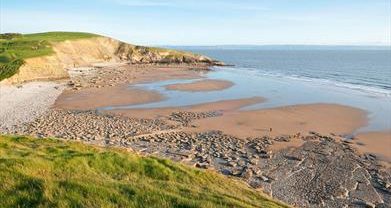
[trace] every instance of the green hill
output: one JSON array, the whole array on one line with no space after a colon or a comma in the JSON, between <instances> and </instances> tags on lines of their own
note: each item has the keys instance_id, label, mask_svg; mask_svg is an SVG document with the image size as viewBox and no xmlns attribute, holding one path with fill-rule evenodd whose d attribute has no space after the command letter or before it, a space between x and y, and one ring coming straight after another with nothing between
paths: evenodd
<instances>
[{"instance_id":1,"label":"green hill","mask_svg":"<svg viewBox=\"0 0 391 208\"><path fill-rule=\"evenodd\" d=\"M165 160L149 157L142 157L124 150L95 147L75 142L69 142L53 139L36 139L21 137L0 136L0 199L1 207L157 207L161 208L166 207L285 207L280 204L247 187L244 183L217 174L211 171L198 170Z\"/></svg>"},{"instance_id":2,"label":"green hill","mask_svg":"<svg viewBox=\"0 0 391 208\"><path fill-rule=\"evenodd\" d=\"M24 35L16 33L0 34L0 81L4 79L8 78L17 73L20 66L24 64L24 59L29 58L43 56L53 54L52 44L55 42L59 42L67 40L71 40L85 38L98 37L97 35L88 33L70 32L49 32L45 33L26 34Z\"/></svg>"}]
</instances>

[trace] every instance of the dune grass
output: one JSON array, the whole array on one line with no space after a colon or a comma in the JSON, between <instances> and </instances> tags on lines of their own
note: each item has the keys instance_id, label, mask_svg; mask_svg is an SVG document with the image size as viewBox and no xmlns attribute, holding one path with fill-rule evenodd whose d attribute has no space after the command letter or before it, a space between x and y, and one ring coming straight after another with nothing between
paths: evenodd
<instances>
[{"instance_id":1,"label":"dune grass","mask_svg":"<svg viewBox=\"0 0 391 208\"><path fill-rule=\"evenodd\" d=\"M243 183L217 174L213 172L200 170L188 167L166 160L150 157L141 157L123 150L117 149L95 147L75 142L67 142L55 139L36 139L24 137L0 136L0 201L1 207L157 207L161 208L168 207L284 207L284 206L265 197L260 193L249 188Z\"/></svg>"},{"instance_id":2,"label":"dune grass","mask_svg":"<svg viewBox=\"0 0 391 208\"><path fill-rule=\"evenodd\" d=\"M24 63L24 59L34 57L49 55L53 53L51 43L56 42L75 39L88 38L97 36L97 35L88 33L72 32L46 32L48 33L22 34L0 34L0 81L4 79L8 78L18 72L19 67Z\"/></svg>"}]
</instances>

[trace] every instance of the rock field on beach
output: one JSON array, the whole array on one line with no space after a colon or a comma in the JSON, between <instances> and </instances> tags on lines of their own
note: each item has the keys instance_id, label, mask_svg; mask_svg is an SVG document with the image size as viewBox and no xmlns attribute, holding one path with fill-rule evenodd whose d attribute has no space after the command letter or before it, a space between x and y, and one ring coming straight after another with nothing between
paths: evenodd
<instances>
[{"instance_id":1,"label":"rock field on beach","mask_svg":"<svg viewBox=\"0 0 391 208\"><path fill-rule=\"evenodd\" d=\"M184 126L189 126L192 121L199 119L205 118L214 117L222 115L222 113L217 111L203 112L197 112L181 111L177 111L179 112L174 112L170 114L169 120L175 121L180 123Z\"/></svg>"},{"instance_id":2,"label":"rock field on beach","mask_svg":"<svg viewBox=\"0 0 391 208\"><path fill-rule=\"evenodd\" d=\"M93 144L126 148L144 155L152 155L179 161L199 168L212 169L231 177L236 177L247 182L251 186L255 188L261 188L272 196L290 204L302 207L343 207L348 205L355 207L387 207L391 202L391 170L380 166L373 155L358 155L348 142L341 142L329 136L323 136L313 132L308 136L300 136L305 144L297 148L289 148L271 152L270 147L277 143L288 142L295 136L289 136L250 138L238 138L219 131L195 132L188 132L183 129L191 124L192 120L199 119L210 116L219 116L218 112L173 112L168 118L156 119L136 119L104 114L94 111L74 111L52 110L51 111L22 127L13 129L11 133L24 134L42 137L56 137L73 140L79 140Z\"/></svg>"},{"instance_id":3,"label":"rock field on beach","mask_svg":"<svg viewBox=\"0 0 391 208\"><path fill-rule=\"evenodd\" d=\"M32 135L40 137L52 137L88 141L100 140L106 138L114 139L125 138L140 134L145 134L153 132L175 128L175 126L168 124L164 121L156 119L139 119L129 118L111 115L104 115L96 111L76 111L52 110L33 121L17 128L9 128L7 132L11 133Z\"/></svg>"},{"instance_id":4,"label":"rock field on beach","mask_svg":"<svg viewBox=\"0 0 391 208\"><path fill-rule=\"evenodd\" d=\"M289 142L289 137L271 139L270 137L240 139L217 131L194 133L177 132L137 138L119 142L123 145L128 146L137 151L190 163L199 168L212 168L223 174L241 178L255 188L261 188L272 196L290 204L302 207L342 207L346 206L367 207L387 207L391 199L391 171L381 169L371 155L358 156L348 144L338 142L332 138L315 135L301 138L306 140L303 146L296 148L288 148L274 153L267 148L277 142Z\"/></svg>"}]
</instances>

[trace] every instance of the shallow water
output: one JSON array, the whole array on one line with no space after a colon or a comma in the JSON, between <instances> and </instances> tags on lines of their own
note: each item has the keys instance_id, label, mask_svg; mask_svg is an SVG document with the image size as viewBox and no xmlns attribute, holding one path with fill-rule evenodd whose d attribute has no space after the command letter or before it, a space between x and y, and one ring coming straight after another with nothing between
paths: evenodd
<instances>
[{"instance_id":1,"label":"shallow water","mask_svg":"<svg viewBox=\"0 0 391 208\"><path fill-rule=\"evenodd\" d=\"M338 52L320 52L316 55L309 55L311 52L301 53L301 59L289 52L285 54L280 52L280 59L286 59L284 63L292 63L292 68L303 68L303 70L291 70L285 69L278 59L267 60L269 63L261 63L265 57L258 61L259 52L252 51L248 57L248 52L240 54L241 60L231 57L234 52L228 51L225 56L220 54L220 61L226 59L235 64L235 67L218 67L212 72L206 74L206 78L230 80L236 84L232 87L221 91L199 92L172 91L164 89L165 85L170 84L192 82L197 80L172 80L136 85L135 87L158 91L168 99L158 102L138 105L115 107L119 108L149 108L192 105L201 103L258 96L266 98L266 102L261 103L246 107L242 110L269 108L289 105L319 103L330 103L346 105L362 109L368 112L369 125L365 127L358 130L360 131L385 130L391 129L391 69L387 68L391 65L385 54L389 51L347 52L343 51L338 63L334 63ZM364 68L375 73L381 73L375 75L365 72ZM216 54L216 51L203 52L208 55ZM316 60L305 61L309 57Z\"/></svg>"},{"instance_id":2,"label":"shallow water","mask_svg":"<svg viewBox=\"0 0 391 208\"><path fill-rule=\"evenodd\" d=\"M197 53L204 54L234 65L244 71L252 71L257 73L258 75L267 76L288 77L294 79L307 80L317 82L324 82L325 84L336 85L347 88L350 88L376 94L391 96L391 48L380 50L316 50L310 49L306 50L280 49L276 50L264 49L261 47L253 49L210 49L206 50L198 49L193 51Z\"/></svg>"}]
</instances>

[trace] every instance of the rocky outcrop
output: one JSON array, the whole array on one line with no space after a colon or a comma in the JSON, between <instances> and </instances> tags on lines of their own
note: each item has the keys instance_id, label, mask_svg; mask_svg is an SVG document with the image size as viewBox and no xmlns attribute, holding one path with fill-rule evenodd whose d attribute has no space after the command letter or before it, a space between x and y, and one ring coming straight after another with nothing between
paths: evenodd
<instances>
[{"instance_id":1,"label":"rocky outcrop","mask_svg":"<svg viewBox=\"0 0 391 208\"><path fill-rule=\"evenodd\" d=\"M319 138L315 135L316 140L308 140L302 147L288 149L278 152L270 159L260 164L260 168L265 176L271 180L267 181L260 180L260 186L274 197L291 204L301 207L389 207L391 194L390 185L391 174L390 170L382 170L373 158L366 156L360 156L347 144L338 142L331 138Z\"/></svg>"},{"instance_id":2,"label":"rocky outcrop","mask_svg":"<svg viewBox=\"0 0 391 208\"><path fill-rule=\"evenodd\" d=\"M139 46L132 45L120 42L115 54L115 55L122 60L129 61L132 63L141 64L147 64L156 63L169 64L171 63L178 64L182 63L187 64L200 64L217 65L222 64L205 56L199 55L194 54L186 52L182 52L173 50L158 48Z\"/></svg>"},{"instance_id":3,"label":"rocky outcrop","mask_svg":"<svg viewBox=\"0 0 391 208\"><path fill-rule=\"evenodd\" d=\"M3 81L9 83L17 83L36 80L51 80L67 78L69 77L67 70L74 67L92 66L98 63L110 63L127 62L131 64L191 64L214 65L223 65L223 63L214 60L205 56L173 50L158 48L139 46L129 44L107 37L94 37L51 43L54 53L50 55L25 59L25 63L19 68L19 72L10 78Z\"/></svg>"}]
</instances>

